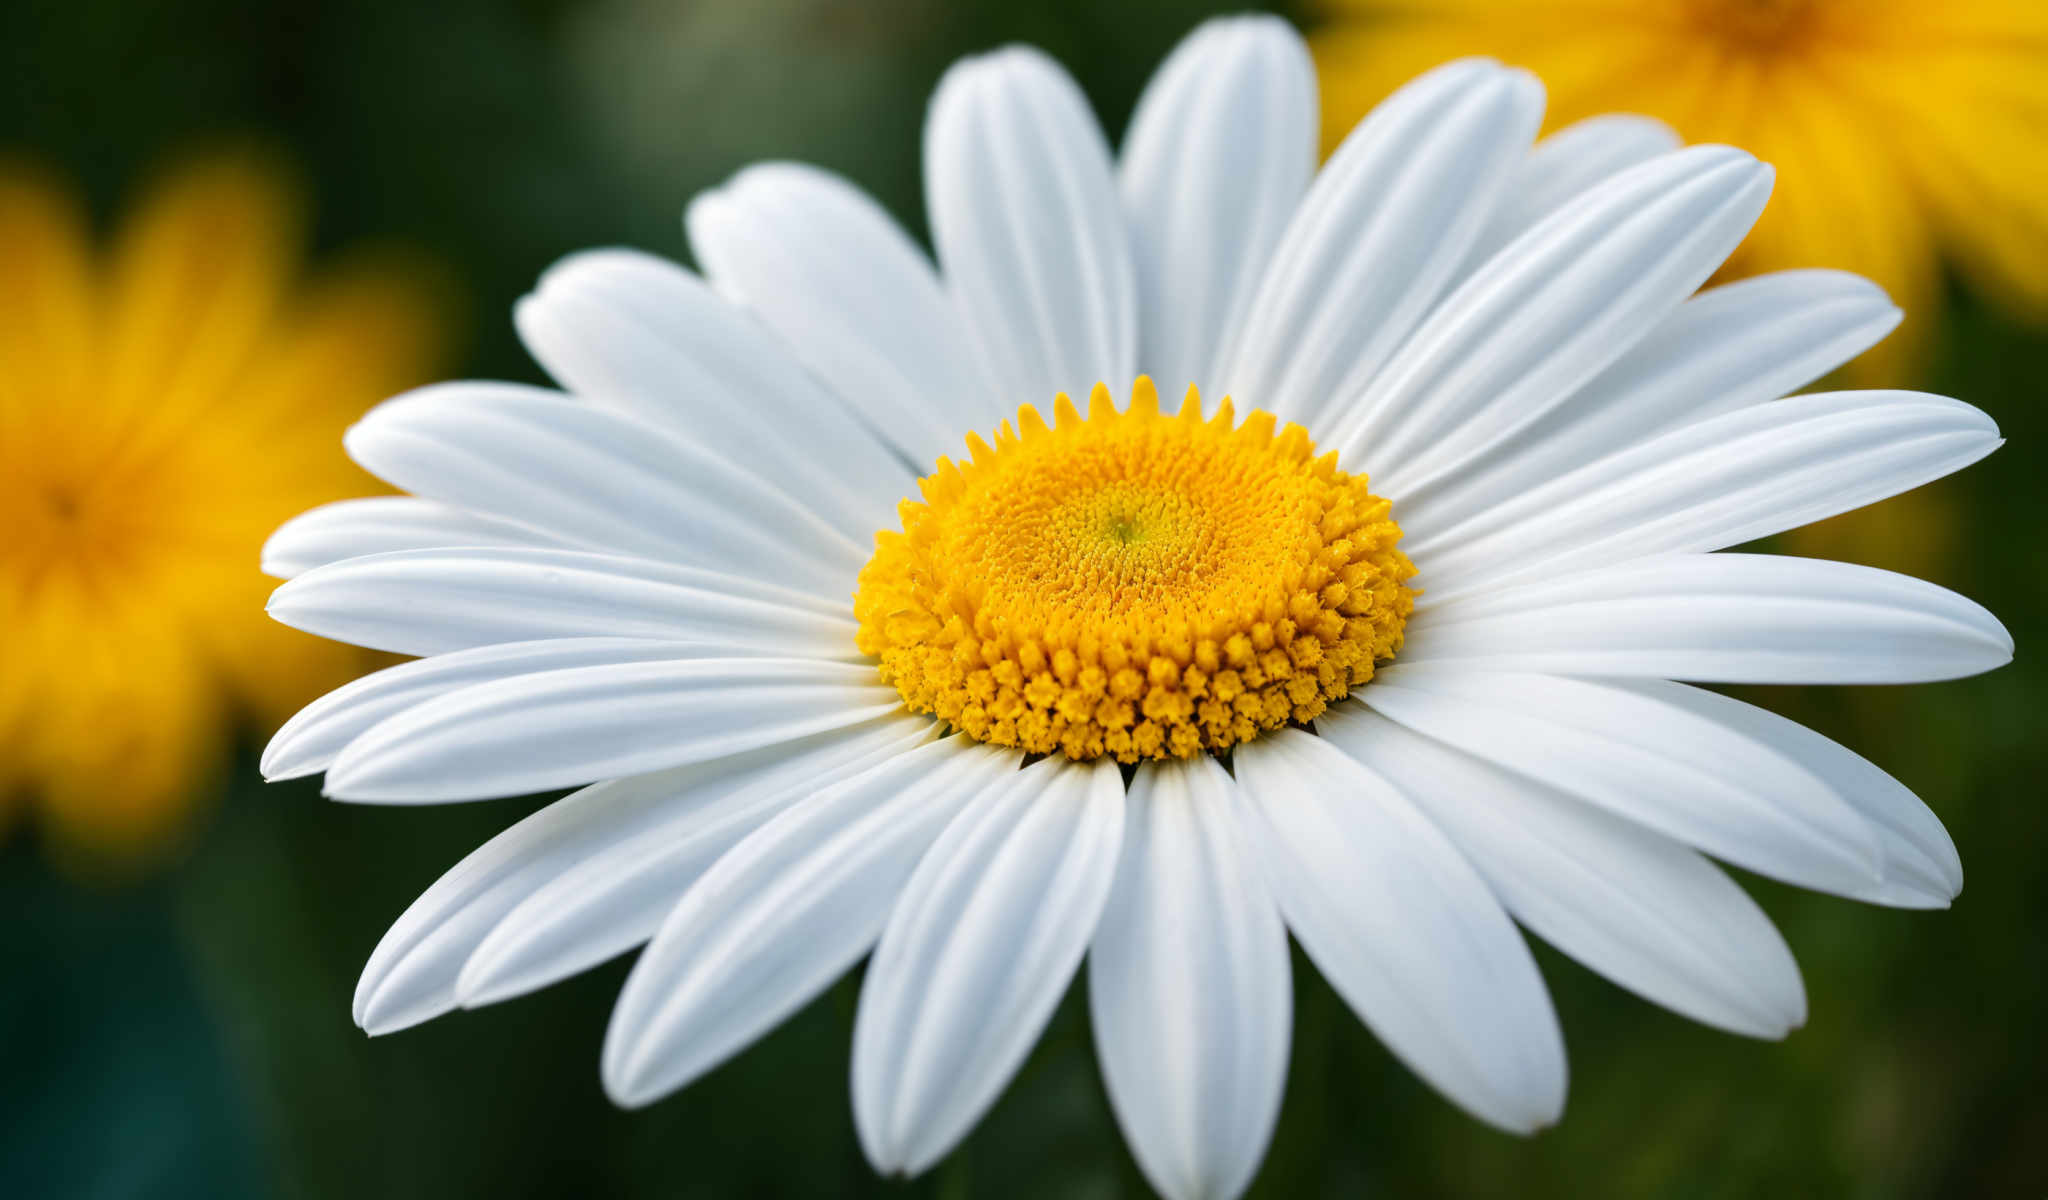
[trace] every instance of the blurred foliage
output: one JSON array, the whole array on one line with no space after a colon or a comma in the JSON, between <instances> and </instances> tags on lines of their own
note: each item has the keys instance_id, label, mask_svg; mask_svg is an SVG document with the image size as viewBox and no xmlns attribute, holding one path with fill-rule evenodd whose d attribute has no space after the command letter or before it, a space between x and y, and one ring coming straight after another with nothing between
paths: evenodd
<instances>
[{"instance_id":1,"label":"blurred foliage","mask_svg":"<svg viewBox=\"0 0 2048 1200\"><path fill-rule=\"evenodd\" d=\"M612 1109L597 1085L598 1046L623 963L529 997L370 1042L348 1019L353 980L384 928L441 870L533 805L519 802L398 811L323 803L310 783L261 786L249 747L222 786L220 811L187 859L149 886L91 895L57 883L20 839L0 859L0 1079L0 1196L1136 1196L1145 1194L1104 1102L1078 989L1007 1096L959 1153L913 1185L876 1180L858 1153L845 1096L855 979L841 984L752 1050L679 1095L637 1114ZM1931 802L1955 835L1970 883L1949 913L1885 911L1750 880L1801 958L1812 1004L1809 1025L1782 1044L1752 1043L1688 1024L1539 949L1572 1052L1573 1095L1562 1126L1526 1141L1485 1129L1434 1095L1388 1056L1305 964L1297 962L1297 1024L1288 1098L1256 1195L1951 1197L2042 1195L2048 1182L2048 1103L2039 1015L2048 1009L2047 747L2038 729L2048 678L2032 650L2048 642L2048 572L2036 516L2048 505L2048 413L2038 400L2048 338L2004 323L1959 293L1941 330L1930 388L1977 402L2002 421L2012 444L1937 493L1955 517L1944 579L2004 617L2021 647L2017 664L1982 679L1908 689L1758 690L1754 697L1870 754ZM581 246L624 242L680 256L682 202L753 158L799 156L846 171L922 230L916 151L925 95L953 56L1008 40L1033 40L1070 64L1116 132L1151 66L1209 5L826 0L346 2L15 0L0 10L0 146L35 154L83 179L103 214L147 166L199 139L255 135L295 155L318 196L322 247L372 235L427 245L458 267L473 299L470 375L539 379L510 333L509 306L548 262Z\"/></svg>"}]
</instances>

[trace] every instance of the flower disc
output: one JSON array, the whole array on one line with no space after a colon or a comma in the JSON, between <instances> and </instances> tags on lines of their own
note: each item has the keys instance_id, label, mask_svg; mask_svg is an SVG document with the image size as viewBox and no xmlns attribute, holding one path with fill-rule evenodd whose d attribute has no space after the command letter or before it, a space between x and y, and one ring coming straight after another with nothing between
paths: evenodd
<instances>
[{"instance_id":1,"label":"flower disc","mask_svg":"<svg viewBox=\"0 0 2048 1200\"><path fill-rule=\"evenodd\" d=\"M1062 393L1051 426L1029 405L988 444L970 434L966 464L944 459L920 484L924 501L901 504L902 532L883 531L858 584L859 644L913 710L934 714L981 742L1085 760L1108 754L1126 762L1223 750L1268 730L1314 717L1395 654L1415 595L1389 502L1337 467L1335 453L1318 457L1305 430L1257 412L1238 425L1228 398L1206 422L1193 388L1176 416L1162 416L1151 380L1140 378L1123 413L1098 384L1085 420Z\"/></svg>"}]
</instances>

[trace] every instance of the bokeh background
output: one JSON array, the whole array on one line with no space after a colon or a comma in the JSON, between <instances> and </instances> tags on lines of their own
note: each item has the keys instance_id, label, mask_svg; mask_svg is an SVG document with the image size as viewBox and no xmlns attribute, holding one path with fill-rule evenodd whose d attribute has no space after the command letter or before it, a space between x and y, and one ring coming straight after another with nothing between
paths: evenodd
<instances>
[{"instance_id":1,"label":"bokeh background","mask_svg":"<svg viewBox=\"0 0 2048 1200\"><path fill-rule=\"evenodd\" d=\"M1016 1084L959 1153L910 1185L875 1179L859 1155L845 1097L854 986L846 981L735 1062L644 1113L617 1112L599 1091L598 1049L623 962L528 998L370 1041L349 1020L354 978L384 929L440 871L535 804L521 801L400 811L323 802L313 782L261 785L253 757L267 731L250 724L178 846L135 870L85 876L52 863L30 821L0 847L0 1196L1144 1196L1144 1186L1121 1145L1094 1067L1081 996L1070 996ZM2048 337L1949 278L1908 384L1966 398L1999 419L2011 443L1987 462L1875 517L1850 518L1820 550L1930 572L2002 616L2021 647L2016 664L1984 678L1908 689L1758 689L1745 694L1868 753L1931 802L1960 846L1969 883L1951 912L1875 909L1747 879L1800 956L1812 1005L1808 1027L1778 1045L1728 1037L1664 1014L1539 946L1572 1054L1572 1097L1562 1126L1527 1141L1492 1132L1454 1110L1394 1062L1300 962L1294 1056L1281 1124L1254 1195L2040 1197L2048 1186L2048 738L2043 738L2048 571L2039 518L2048 497ZM512 335L508 307L554 257L588 245L630 244L681 257L683 200L756 157L804 158L847 172L922 232L917 150L924 97L952 57L1008 40L1033 41L1070 65L1115 135L1153 63L1212 6L1195 0L975 0L389 0L12 0L0 9L0 148L74 178L104 225L151 172L196 148L253 144L294 163L312 200L315 254L370 239L414 246L438 262L456 340L446 374L541 381Z\"/></svg>"}]
</instances>

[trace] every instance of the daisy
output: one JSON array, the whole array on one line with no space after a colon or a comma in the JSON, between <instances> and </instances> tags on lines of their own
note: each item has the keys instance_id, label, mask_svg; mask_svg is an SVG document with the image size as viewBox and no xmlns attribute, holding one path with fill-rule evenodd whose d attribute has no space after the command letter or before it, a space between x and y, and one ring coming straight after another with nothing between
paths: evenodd
<instances>
[{"instance_id":1,"label":"daisy","mask_svg":"<svg viewBox=\"0 0 2048 1200\"><path fill-rule=\"evenodd\" d=\"M1566 1063L1557 1021L1517 922L1643 996L1728 1031L1777 1038L1804 1019L1800 976L1770 921L1705 854L1805 886L1891 905L1944 906L1961 885L1954 849L1928 808L1866 760L1768 712L1680 682L1932 681L2000 665L2011 641L1984 609L1930 584L1851 565L1713 551L1927 482L1993 450L1996 427L1959 401L1898 391L1781 397L1874 343L1899 316L1878 288L1832 271L1775 275L1693 296L1762 210L1772 173L1741 150L1704 146L1615 163L1632 123L1531 151L1544 100L1533 76L1479 60L1431 71L1374 111L1317 174L1313 75L1303 44L1281 22L1253 17L1203 25L1158 70L1115 161L1079 90L1047 57L1013 48L955 65L931 102L924 153L938 268L858 189L811 167L757 165L689 206L688 235L707 277L625 250L572 256L518 306L523 338L567 392L467 382L391 400L348 433L354 458L412 496L333 505L284 527L267 550L285 623L420 658L318 701L280 731L263 764L274 778L324 771L336 798L406 805L583 787L491 840L427 891L373 952L353 1012L372 1034L525 993L644 944L606 1031L601 1075L618 1103L646 1105L725 1061L868 957L852 1042L852 1104L861 1143L878 1170L917 1174L947 1154L999 1096L1085 959L1097 1052L1115 1113L1147 1178L1168 1197L1235 1195L1254 1175L1277 1116L1290 1039L1289 933L1397 1057L1484 1122L1529 1132L1559 1117Z\"/></svg>"},{"instance_id":2,"label":"daisy","mask_svg":"<svg viewBox=\"0 0 2048 1200\"><path fill-rule=\"evenodd\" d=\"M307 506L360 493L373 481L332 453L332 439L377 399L427 378L440 340L437 315L416 271L366 259L302 283L297 206L277 170L245 155L217 154L181 163L151 189L103 252L95 248L82 202L43 170L0 162L0 717L0 813L26 806L53 852L87 871L129 868L175 841L239 709L268 727L368 665L362 652L284 630L255 612L271 585L250 561L270 529Z\"/></svg>"},{"instance_id":3,"label":"daisy","mask_svg":"<svg viewBox=\"0 0 2048 1200\"><path fill-rule=\"evenodd\" d=\"M1551 90L1549 122L1556 128L1609 111L1641 112L1662 119L1686 139L1740 144L1773 162L1781 172L1778 197L1729 266L1732 275L1812 264L1847 269L1880 283L1915 317L1871 362L1897 369L1925 339L1925 319L1939 308L1944 252L1981 287L2022 313L2048 314L2048 129L2038 115L2048 103L2048 8L2027 0L1511 0L1324 0L1329 23L1311 40L1324 83L1325 130L1340 131L1417 70L1455 56L1484 52L1539 72Z\"/></svg>"}]
</instances>

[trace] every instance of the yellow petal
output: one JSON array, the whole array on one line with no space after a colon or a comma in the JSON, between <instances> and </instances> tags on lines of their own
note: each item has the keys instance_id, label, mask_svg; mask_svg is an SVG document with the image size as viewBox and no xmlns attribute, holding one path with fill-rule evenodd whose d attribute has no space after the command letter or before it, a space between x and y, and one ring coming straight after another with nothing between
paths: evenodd
<instances>
[{"instance_id":1,"label":"yellow petal","mask_svg":"<svg viewBox=\"0 0 2048 1200\"><path fill-rule=\"evenodd\" d=\"M189 632L144 598L112 599L102 596L85 621L74 597L53 597L30 636L40 644L46 669L38 687L30 752L40 824L54 854L67 865L87 874L126 870L172 850L193 812L202 779L220 751L222 718L215 685L191 647Z\"/></svg>"},{"instance_id":2,"label":"yellow petal","mask_svg":"<svg viewBox=\"0 0 2048 1200\"><path fill-rule=\"evenodd\" d=\"M1322 96L1324 150L1332 150L1375 105L1411 78L1444 62L1477 54L1535 71L1547 89L1546 131L1599 112L1628 111L1673 119L1672 108L1689 114L1708 83L1711 64L1685 52L1625 2L1586 0L1576 3L1518 4L1471 0L1428 7L1374 3L1333 5L1331 10L1364 17L1354 22L1335 22L1316 29L1309 38Z\"/></svg>"},{"instance_id":3,"label":"yellow petal","mask_svg":"<svg viewBox=\"0 0 2048 1200\"><path fill-rule=\"evenodd\" d=\"M1328 24L1311 38L1322 75L1328 145L1404 78L1448 58L1480 52L1531 68L1549 87L1548 128L1609 110L1646 113L1670 123L1687 140L1740 145L1779 167L1779 187L1761 223L1720 277L1808 265L1839 266L1885 285L1909 315L1901 330L1856 366L1864 379L1916 370L1940 296L1938 253L1946 247L1977 280L2010 305L2048 320L2048 7L2033 0L1835 1L1785 10L1699 4L1690 0L1453 0L1425 5L1394 0L1327 0Z\"/></svg>"},{"instance_id":4,"label":"yellow petal","mask_svg":"<svg viewBox=\"0 0 2048 1200\"><path fill-rule=\"evenodd\" d=\"M1939 267L1932 237L1911 187L1879 144L1883 133L1868 127L1860 113L1824 86L1784 84L1767 119L1758 119L1752 149L1779 168L1777 185L1764 216L1730 264L1730 274L1748 274L1797 267L1830 267L1854 272L1880 284L1907 313L1898 331L1848 368L1853 380L1900 383L1920 369L1939 306Z\"/></svg>"},{"instance_id":5,"label":"yellow petal","mask_svg":"<svg viewBox=\"0 0 2048 1200\"><path fill-rule=\"evenodd\" d=\"M117 415L157 434L183 425L218 401L270 333L295 267L300 234L299 205L280 170L250 155L222 155L187 164L158 183L117 239L111 264L104 403Z\"/></svg>"},{"instance_id":6,"label":"yellow petal","mask_svg":"<svg viewBox=\"0 0 2048 1200\"><path fill-rule=\"evenodd\" d=\"M78 403L89 384L93 348L93 256L81 204L59 183L26 164L0 162L0 438L27 436L26 419L33 414Z\"/></svg>"},{"instance_id":7,"label":"yellow petal","mask_svg":"<svg viewBox=\"0 0 2048 1200\"><path fill-rule=\"evenodd\" d=\"M1907 168L1941 238L1978 284L2035 319L2048 318L2048 33L2031 40L2011 35L1929 42L1916 53L1872 54L1844 64L1839 77L1886 130L1886 143Z\"/></svg>"},{"instance_id":8,"label":"yellow petal","mask_svg":"<svg viewBox=\"0 0 2048 1200\"><path fill-rule=\"evenodd\" d=\"M344 460L334 449L343 430L376 402L430 380L449 359L457 301L454 286L434 262L395 249L359 252L311 283L241 380L232 400L246 415L245 426L264 438L277 437L329 465ZM368 478L350 473L352 483Z\"/></svg>"},{"instance_id":9,"label":"yellow petal","mask_svg":"<svg viewBox=\"0 0 2048 1200\"><path fill-rule=\"evenodd\" d=\"M261 575L256 566L262 541L284 520L319 504L388 490L337 450L343 430L381 399L429 380L447 357L450 288L430 265L414 258L387 252L360 256L316 284L240 381L229 403L237 419L213 424L185 447L187 456L218 461L207 522L223 550L171 589L202 635L205 651L234 696L264 725L273 725L318 695L385 661L380 656L299 633L268 620L262 605L275 581Z\"/></svg>"}]
</instances>

